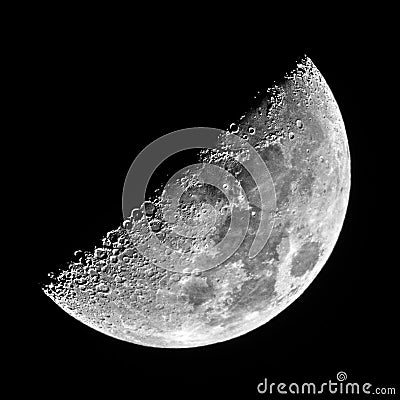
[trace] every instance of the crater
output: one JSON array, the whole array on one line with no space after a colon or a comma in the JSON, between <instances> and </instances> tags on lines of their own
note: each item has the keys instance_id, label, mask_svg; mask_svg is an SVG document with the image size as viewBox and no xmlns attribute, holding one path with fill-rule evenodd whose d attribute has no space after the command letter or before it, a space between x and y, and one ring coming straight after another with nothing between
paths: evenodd
<instances>
[{"instance_id":1,"label":"crater","mask_svg":"<svg viewBox=\"0 0 400 400\"><path fill-rule=\"evenodd\" d=\"M211 286L209 286L204 278L195 278L191 277L186 283L185 281L183 292L187 299L189 303L195 306L199 306L208 300L213 297L213 290Z\"/></svg>"}]
</instances>

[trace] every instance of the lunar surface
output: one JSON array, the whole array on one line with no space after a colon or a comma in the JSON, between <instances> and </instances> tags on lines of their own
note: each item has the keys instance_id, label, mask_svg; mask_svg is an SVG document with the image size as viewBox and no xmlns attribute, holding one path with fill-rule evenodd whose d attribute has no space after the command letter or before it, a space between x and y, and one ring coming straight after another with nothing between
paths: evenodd
<instances>
[{"instance_id":1,"label":"lunar surface","mask_svg":"<svg viewBox=\"0 0 400 400\"><path fill-rule=\"evenodd\" d=\"M309 58L304 57L280 83L269 89L259 102L224 133L215 149L203 149L199 155L199 163L226 170L240 185L240 189L230 187L229 178L224 185L225 192L209 183L196 182L196 174L180 178L182 193L177 204L178 214L170 215L162 195L132 211L131 217L103 238L101 247L82 253L78 261L72 261L61 271L50 274L50 282L43 286L44 292L62 309L86 325L112 337L145 346L175 348L202 346L238 337L266 323L283 310L304 292L325 264L338 238L345 216L350 191L350 157L344 124L337 104L324 78ZM263 203L262 188L241 162L247 150L227 147L225 138L234 135L254 148L266 165L274 186L274 208L262 217ZM233 218L235 209L248 213L248 228L243 241L235 244L235 251L226 259L207 269L203 266L218 255L222 241ZM252 243L264 235L265 243L255 256L250 251ZM179 235L176 230L177 220L185 222L186 235ZM150 233L158 245L148 252L142 247L152 247L145 239ZM261 229L262 218L268 218L270 229L268 234ZM189 268L172 256L177 253L193 267ZM240 208L243 198L247 199L246 206ZM223 250L229 249L229 243L224 242ZM266 175L261 175L261 186Z\"/></svg>"}]
</instances>

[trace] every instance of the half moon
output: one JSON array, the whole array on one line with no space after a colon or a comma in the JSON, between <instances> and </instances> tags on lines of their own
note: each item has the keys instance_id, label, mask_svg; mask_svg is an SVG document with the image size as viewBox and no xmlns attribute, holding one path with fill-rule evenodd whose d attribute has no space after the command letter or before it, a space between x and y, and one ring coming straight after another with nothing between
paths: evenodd
<instances>
[{"instance_id":1,"label":"half moon","mask_svg":"<svg viewBox=\"0 0 400 400\"><path fill-rule=\"evenodd\" d=\"M276 192L276 209L273 216L274 227L265 246L254 258L247 255L260 221L257 207L258 191L254 182L242 168L230 160L222 145L213 150L204 151L199 161L225 167L235 175L248 197L252 210L248 236L233 255L216 268L194 273L177 273L157 266L149 259L140 254L129 239L129 227L123 226L109 232L103 240L104 246L86 254L79 262L71 262L65 271L52 275L51 282L43 288L45 293L65 311L88 326L113 337L144 346L177 348L202 346L224 341L240 336L266 323L290 305L309 286L326 262L339 236L348 204L350 185L350 157L345 128L339 108L330 89L319 71L309 58L305 57L282 83L270 89L258 107L248 111L237 123L236 134L256 149L270 172ZM219 192L205 185L195 194L202 202L215 204L221 200ZM162 216L148 214L151 222L158 230L163 223ZM225 221L223 217L213 233L223 235Z\"/></svg>"}]
</instances>

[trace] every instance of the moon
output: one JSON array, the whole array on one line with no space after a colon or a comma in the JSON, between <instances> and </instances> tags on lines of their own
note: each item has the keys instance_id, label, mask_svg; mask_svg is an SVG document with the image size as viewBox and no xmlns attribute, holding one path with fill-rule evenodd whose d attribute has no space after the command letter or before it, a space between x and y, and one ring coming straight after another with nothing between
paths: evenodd
<instances>
[{"instance_id":1,"label":"moon","mask_svg":"<svg viewBox=\"0 0 400 400\"><path fill-rule=\"evenodd\" d=\"M197 182L197 172L182 170L174 179L182 184L175 187L180 197L175 207L179 208L178 216L168 208L172 206L162 195L132 211L130 218L103 238L103 246L81 254L79 261L72 261L62 271L50 273L50 281L43 286L43 291L62 309L81 322L109 336L140 345L164 348L183 348L203 346L236 338L265 324L295 301L313 281L328 259L339 237L348 205L350 186L350 155L344 123L337 103L324 78L310 59L305 56L293 71L286 74L284 80L269 89L254 108L250 109L234 123L213 149L204 149L199 156L199 164L227 171L231 177L220 188L215 181L223 181L211 173L208 180ZM239 155L226 145L226 137L235 137L255 149L267 168L274 190L274 202L269 204L268 212L263 214L270 197L261 187L268 174L261 173L256 180ZM233 248L233 244L223 240L233 220L242 214L235 215L230 203L234 202L237 210L244 198L247 205L239 210L249 212L243 241L235 243L234 252L209 268L213 247L219 245L225 251ZM148 252L140 249L149 231L162 247L147 246ZM172 255L178 253L190 261L179 263ZM253 242L258 246L257 252L251 251ZM268 231L261 228L268 225Z\"/></svg>"}]
</instances>

